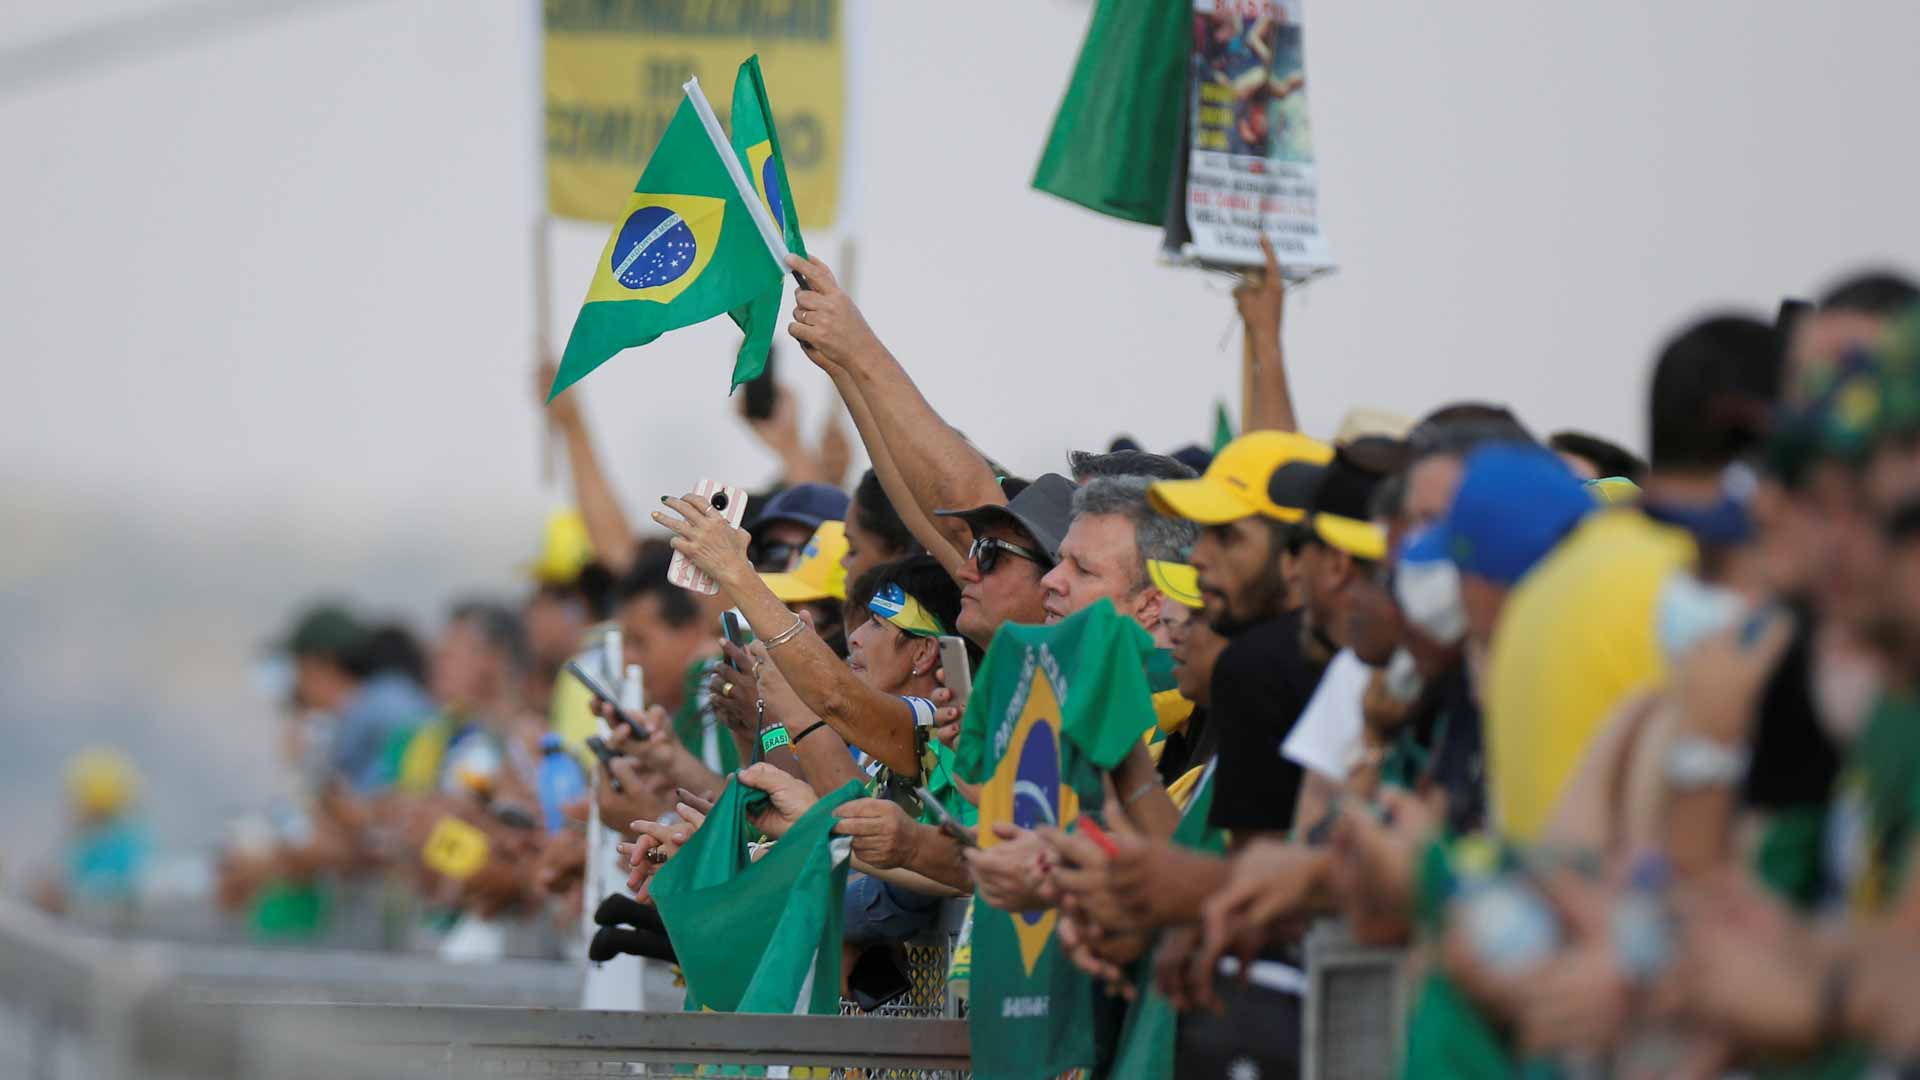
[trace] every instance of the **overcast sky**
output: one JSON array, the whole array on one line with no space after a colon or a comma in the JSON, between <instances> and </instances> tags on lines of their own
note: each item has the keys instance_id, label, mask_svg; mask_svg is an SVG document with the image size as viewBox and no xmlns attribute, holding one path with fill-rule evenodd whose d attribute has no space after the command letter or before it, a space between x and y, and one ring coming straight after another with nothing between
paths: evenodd
<instances>
[{"instance_id":1,"label":"overcast sky","mask_svg":"<svg viewBox=\"0 0 1920 1080\"><path fill-rule=\"evenodd\" d=\"M219 816L269 788L268 715L245 681L255 651L301 600L329 590L428 620L457 589L510 590L555 494L541 489L531 383L530 221L537 208L533 5L519 0L368 0L330 5L15 0L0 9L0 56L57 58L52 68L0 71L1 335L9 391L0 395L0 721L15 738L0 767L0 863L32 856L52 836L56 764L86 741L120 741L149 767L155 823L180 846L207 841ZM1920 263L1911 205L1920 9L1865 0L1558 3L1518 0L1394 9L1316 1L1305 5L1308 84L1327 229L1342 270L1295 298L1285 338L1296 401L1308 431L1327 435L1353 403L1417 413L1451 397L1506 400L1540 431L1575 425L1638 444L1644 372L1659 338L1704 306L1772 307L1861 262ZM1237 389L1238 347L1225 280L1154 265L1157 231L1100 218L1027 187L1091 9L1071 0L976 0L970 4L872 3L866 7L855 292L874 325L947 417L1017 470L1036 473L1123 430L1160 449L1205 437L1214 398ZM634 505L708 475L755 486L774 466L728 417L725 384L732 331L710 325L619 358L583 386L615 479ZM557 343L605 237L599 227L563 224L553 245ZM131 14L253 12L110 43L105 55L45 46ZM825 415L824 382L803 381L812 415Z\"/></svg>"}]
</instances>

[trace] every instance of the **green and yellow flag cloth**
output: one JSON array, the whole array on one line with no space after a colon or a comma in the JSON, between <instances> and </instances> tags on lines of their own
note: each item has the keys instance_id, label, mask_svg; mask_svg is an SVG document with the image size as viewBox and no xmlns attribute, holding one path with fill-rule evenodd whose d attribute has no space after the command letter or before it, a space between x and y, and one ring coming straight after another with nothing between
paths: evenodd
<instances>
[{"instance_id":1,"label":"green and yellow flag cloth","mask_svg":"<svg viewBox=\"0 0 1920 1080\"><path fill-rule=\"evenodd\" d=\"M750 805L767 797L731 779L700 828L655 877L650 889L687 979L687 1011L832 1015L838 1012L841 971L842 916L850 840L833 837L834 809L864 793L854 781L818 800L757 862L749 859L744 836Z\"/></svg>"},{"instance_id":2,"label":"green and yellow flag cloth","mask_svg":"<svg viewBox=\"0 0 1920 1080\"><path fill-rule=\"evenodd\" d=\"M956 774L979 785L979 836L985 848L998 843L992 826L1004 822L1024 828L1070 826L1084 809L1097 809L1102 799L1101 773L1118 765L1156 720L1146 666L1154 650L1150 635L1104 600L1051 626L1005 625L998 631L975 680L957 752ZM973 906L970 1030L974 1074L989 1080L1042 1080L1078 1067L1096 1067L1103 1049L1092 981L1073 966L1054 937L1058 911L1007 912L984 905L976 895Z\"/></svg>"},{"instance_id":3,"label":"green and yellow flag cloth","mask_svg":"<svg viewBox=\"0 0 1920 1080\"><path fill-rule=\"evenodd\" d=\"M799 212L794 203L771 107L757 53L741 65L735 80L730 121L732 146L740 157L749 180L782 235L788 251L803 256L807 254L799 224ZM733 388L762 375L779 317L782 288L777 285L745 305L727 313L747 337L738 354L732 377Z\"/></svg>"},{"instance_id":4,"label":"green and yellow flag cloth","mask_svg":"<svg viewBox=\"0 0 1920 1080\"><path fill-rule=\"evenodd\" d=\"M785 270L773 255L690 97L681 102L628 200L627 210L607 242L566 346L549 400L622 350L647 344L667 332L727 313L747 336L736 357L732 383L735 387L762 372L777 318ZM790 249L804 253L765 90L755 56L743 64L735 89L733 148L755 192L772 213Z\"/></svg>"}]
</instances>

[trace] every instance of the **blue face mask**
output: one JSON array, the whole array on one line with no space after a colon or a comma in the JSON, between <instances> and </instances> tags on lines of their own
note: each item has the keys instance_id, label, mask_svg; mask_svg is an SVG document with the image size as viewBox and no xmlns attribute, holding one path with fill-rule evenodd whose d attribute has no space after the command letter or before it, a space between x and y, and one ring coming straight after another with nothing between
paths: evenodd
<instances>
[{"instance_id":1,"label":"blue face mask","mask_svg":"<svg viewBox=\"0 0 1920 1080\"><path fill-rule=\"evenodd\" d=\"M1701 640L1734 625L1748 609L1746 600L1733 591L1703 583L1689 572L1675 572L1663 585L1656 604L1656 633L1664 654L1670 661L1678 658Z\"/></svg>"}]
</instances>

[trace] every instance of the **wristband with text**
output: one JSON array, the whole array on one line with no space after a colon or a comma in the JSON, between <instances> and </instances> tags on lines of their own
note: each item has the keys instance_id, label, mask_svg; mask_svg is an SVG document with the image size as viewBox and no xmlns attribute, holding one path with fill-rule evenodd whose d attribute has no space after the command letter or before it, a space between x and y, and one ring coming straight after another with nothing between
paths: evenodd
<instances>
[{"instance_id":1,"label":"wristband with text","mask_svg":"<svg viewBox=\"0 0 1920 1080\"><path fill-rule=\"evenodd\" d=\"M760 741L762 753L767 754L782 747L790 746L792 742L786 729L783 725L773 725L760 731Z\"/></svg>"}]
</instances>

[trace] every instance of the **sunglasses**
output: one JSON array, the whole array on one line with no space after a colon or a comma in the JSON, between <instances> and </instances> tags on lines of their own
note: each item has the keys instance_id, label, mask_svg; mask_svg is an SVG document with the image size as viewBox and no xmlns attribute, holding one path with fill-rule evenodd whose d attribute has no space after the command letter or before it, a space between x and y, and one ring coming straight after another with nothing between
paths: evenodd
<instances>
[{"instance_id":1,"label":"sunglasses","mask_svg":"<svg viewBox=\"0 0 1920 1080\"><path fill-rule=\"evenodd\" d=\"M756 540L749 544L748 560L757 572L780 572L786 570L794 554L802 550L802 546L789 543L770 542L766 543Z\"/></svg>"},{"instance_id":2,"label":"sunglasses","mask_svg":"<svg viewBox=\"0 0 1920 1080\"><path fill-rule=\"evenodd\" d=\"M994 537L979 537L974 539L968 551L968 558L974 561L981 576L990 575L1000 563L1002 552L1044 567L1050 562L1038 552Z\"/></svg>"}]
</instances>

